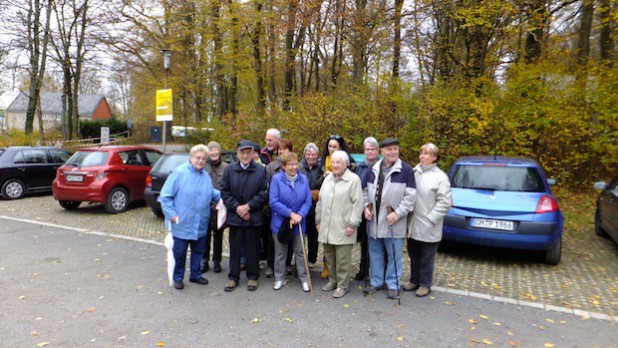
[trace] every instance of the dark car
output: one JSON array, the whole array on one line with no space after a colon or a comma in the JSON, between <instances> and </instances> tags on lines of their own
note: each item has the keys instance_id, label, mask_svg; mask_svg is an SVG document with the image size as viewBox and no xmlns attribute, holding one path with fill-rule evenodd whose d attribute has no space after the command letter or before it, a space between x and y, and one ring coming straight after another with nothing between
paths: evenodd
<instances>
[{"instance_id":1,"label":"dark car","mask_svg":"<svg viewBox=\"0 0 618 348\"><path fill-rule=\"evenodd\" d=\"M163 213L158 198L161 190L169 174L181 164L189 160L189 153L173 153L163 155L155 164L150 171L146 178L144 196L146 202L156 216L163 217Z\"/></svg>"},{"instance_id":2,"label":"dark car","mask_svg":"<svg viewBox=\"0 0 618 348\"><path fill-rule=\"evenodd\" d=\"M558 264L561 258L563 223L564 218L549 185L556 181L547 179L540 165L531 159L495 156L461 157L451 167L448 175L451 183L452 203L444 221L443 240L497 247L543 251L544 261L549 264Z\"/></svg>"},{"instance_id":3,"label":"dark car","mask_svg":"<svg viewBox=\"0 0 618 348\"><path fill-rule=\"evenodd\" d=\"M57 170L57 174L52 186L54 197L62 207L68 210L77 209L83 201L90 202L103 203L107 212L112 213L124 212L130 202L143 199L145 179L154 163L161 157L162 153L158 150L143 146L103 146L80 149L62 166Z\"/></svg>"},{"instance_id":4,"label":"dark car","mask_svg":"<svg viewBox=\"0 0 618 348\"><path fill-rule=\"evenodd\" d=\"M163 217L164 215L158 199L161 190L169 174L177 167L189 159L189 153L172 153L172 154L164 154L154 166L146 178L146 187L144 193L144 195L146 202L156 216ZM222 160L228 163L231 163L237 160L236 152L229 150L224 150L221 154Z\"/></svg>"},{"instance_id":5,"label":"dark car","mask_svg":"<svg viewBox=\"0 0 618 348\"><path fill-rule=\"evenodd\" d=\"M51 147L8 147L4 148L0 148L0 181L1 193L5 200L22 198L26 193L51 191L53 181L56 175L56 170L71 157L72 153L63 149Z\"/></svg>"},{"instance_id":6,"label":"dark car","mask_svg":"<svg viewBox=\"0 0 618 348\"><path fill-rule=\"evenodd\" d=\"M608 184L604 181L595 183L594 187L603 191L599 195L597 200L595 218L595 231L597 235L605 237L611 237L618 244L618 177L616 177Z\"/></svg>"}]
</instances>

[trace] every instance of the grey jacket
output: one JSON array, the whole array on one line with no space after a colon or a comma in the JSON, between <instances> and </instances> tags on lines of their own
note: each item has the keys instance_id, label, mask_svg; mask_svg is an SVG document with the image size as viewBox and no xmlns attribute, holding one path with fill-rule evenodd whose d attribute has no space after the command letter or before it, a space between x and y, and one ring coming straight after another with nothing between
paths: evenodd
<instances>
[{"instance_id":1,"label":"grey jacket","mask_svg":"<svg viewBox=\"0 0 618 348\"><path fill-rule=\"evenodd\" d=\"M414 170L410 165L398 159L384 180L381 198L380 210L376 213L376 195L378 188L378 183L380 167L385 159L380 159L365 176L363 186L363 191L365 207L371 203L373 205L374 217L372 221L368 222L368 233L371 238L391 238L391 226L393 238L405 238L407 235L407 215L413 211L416 198L416 188ZM386 218L388 214L387 206L391 206L399 218L392 226L388 225Z\"/></svg>"},{"instance_id":2,"label":"grey jacket","mask_svg":"<svg viewBox=\"0 0 618 348\"><path fill-rule=\"evenodd\" d=\"M450 183L447 175L434 164L427 167L421 167L420 164L415 167L415 176L417 187L417 197L413 216L409 225L408 236L416 240L426 242L439 242L442 238L442 231L444 218L449 209L451 198L451 192Z\"/></svg>"}]
</instances>

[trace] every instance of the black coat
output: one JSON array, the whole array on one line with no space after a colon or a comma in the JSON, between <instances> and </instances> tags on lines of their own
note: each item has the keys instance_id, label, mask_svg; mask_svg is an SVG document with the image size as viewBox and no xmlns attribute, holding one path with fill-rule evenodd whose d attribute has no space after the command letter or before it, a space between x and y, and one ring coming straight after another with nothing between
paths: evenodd
<instances>
[{"instance_id":1,"label":"black coat","mask_svg":"<svg viewBox=\"0 0 618 348\"><path fill-rule=\"evenodd\" d=\"M227 167L223 175L221 190L221 195L227 210L227 225L237 227L260 226L265 223L265 218L263 210L268 201L268 176L265 167L252 161L246 170L242 168L238 160ZM248 203L250 207L250 221L243 220L236 212L236 207Z\"/></svg>"}]
</instances>

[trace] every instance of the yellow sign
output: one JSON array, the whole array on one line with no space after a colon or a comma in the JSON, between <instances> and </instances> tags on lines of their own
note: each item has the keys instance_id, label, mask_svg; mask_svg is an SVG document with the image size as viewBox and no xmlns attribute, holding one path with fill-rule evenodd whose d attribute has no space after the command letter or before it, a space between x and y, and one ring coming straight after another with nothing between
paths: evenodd
<instances>
[{"instance_id":1,"label":"yellow sign","mask_svg":"<svg viewBox=\"0 0 618 348\"><path fill-rule=\"evenodd\" d=\"M173 104L172 89L167 89L163 90L156 90L156 122L173 121Z\"/></svg>"}]
</instances>

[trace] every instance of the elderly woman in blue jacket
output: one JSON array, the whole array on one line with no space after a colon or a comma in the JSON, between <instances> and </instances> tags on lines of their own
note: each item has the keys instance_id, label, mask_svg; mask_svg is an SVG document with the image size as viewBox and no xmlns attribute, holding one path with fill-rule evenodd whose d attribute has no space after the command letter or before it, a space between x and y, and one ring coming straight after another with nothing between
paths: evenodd
<instances>
[{"instance_id":1,"label":"elderly woman in blue jacket","mask_svg":"<svg viewBox=\"0 0 618 348\"><path fill-rule=\"evenodd\" d=\"M274 175L270 184L269 201L272 214L270 227L273 234L273 240L275 247L274 270L275 278L274 289L279 290L287 283L285 263L289 245L280 242L278 236L282 223L287 223L286 218L290 219L289 223L293 224L293 237L290 243L293 249L296 260L296 266L303 290L307 293L310 289L304 264L301 240L304 236L306 228L306 218L312 206L311 193L307 177L298 170L299 166L298 157L294 152L288 152L280 155L281 165L284 170ZM301 236L298 226L302 227L303 234Z\"/></svg>"},{"instance_id":2,"label":"elderly woman in blue jacket","mask_svg":"<svg viewBox=\"0 0 618 348\"><path fill-rule=\"evenodd\" d=\"M200 144L193 147L190 151L189 161L181 165L173 171L164 184L159 198L167 224L171 225L171 231L174 240L173 249L175 264L173 279L175 288L180 290L184 288L183 280L185 271L186 256L189 245L191 249L190 268L190 282L206 285L209 281L203 277L200 271L200 263L206 248L206 239L209 222L211 202L218 202L221 198L220 192L214 188L210 177L204 168L209 157L209 149L204 145Z\"/></svg>"}]
</instances>

